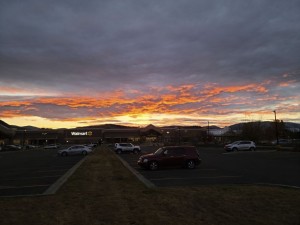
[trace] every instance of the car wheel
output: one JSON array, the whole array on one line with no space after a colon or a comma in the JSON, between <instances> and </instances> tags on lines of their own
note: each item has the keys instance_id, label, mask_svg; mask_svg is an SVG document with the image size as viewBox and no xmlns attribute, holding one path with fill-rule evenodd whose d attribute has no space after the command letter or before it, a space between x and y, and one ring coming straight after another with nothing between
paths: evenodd
<instances>
[{"instance_id":1,"label":"car wheel","mask_svg":"<svg viewBox=\"0 0 300 225\"><path fill-rule=\"evenodd\" d=\"M254 151L255 150L252 146L250 149L250 151Z\"/></svg>"},{"instance_id":2,"label":"car wheel","mask_svg":"<svg viewBox=\"0 0 300 225\"><path fill-rule=\"evenodd\" d=\"M238 151L238 148L235 147L231 150L235 151Z\"/></svg>"},{"instance_id":3,"label":"car wheel","mask_svg":"<svg viewBox=\"0 0 300 225\"><path fill-rule=\"evenodd\" d=\"M87 151L83 151L82 154L84 156L86 156L87 155Z\"/></svg>"},{"instance_id":4,"label":"car wheel","mask_svg":"<svg viewBox=\"0 0 300 225\"><path fill-rule=\"evenodd\" d=\"M133 152L135 154L137 154L137 149L134 149Z\"/></svg>"},{"instance_id":5,"label":"car wheel","mask_svg":"<svg viewBox=\"0 0 300 225\"><path fill-rule=\"evenodd\" d=\"M122 150L121 149L117 149L117 154L121 154L122 152Z\"/></svg>"},{"instance_id":6,"label":"car wheel","mask_svg":"<svg viewBox=\"0 0 300 225\"><path fill-rule=\"evenodd\" d=\"M61 155L62 156L64 157L68 155L67 152L62 152Z\"/></svg>"},{"instance_id":7,"label":"car wheel","mask_svg":"<svg viewBox=\"0 0 300 225\"><path fill-rule=\"evenodd\" d=\"M149 163L149 169L153 171L158 169L158 163L155 161L153 161Z\"/></svg>"},{"instance_id":8,"label":"car wheel","mask_svg":"<svg viewBox=\"0 0 300 225\"><path fill-rule=\"evenodd\" d=\"M195 167L195 162L192 160L188 160L187 163L187 168L190 169L194 169Z\"/></svg>"}]
</instances>

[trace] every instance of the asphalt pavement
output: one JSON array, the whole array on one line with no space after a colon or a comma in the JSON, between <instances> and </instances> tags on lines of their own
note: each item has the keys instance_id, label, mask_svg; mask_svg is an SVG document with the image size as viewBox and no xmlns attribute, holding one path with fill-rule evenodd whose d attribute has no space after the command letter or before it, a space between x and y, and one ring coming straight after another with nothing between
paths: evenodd
<instances>
[{"instance_id":1,"label":"asphalt pavement","mask_svg":"<svg viewBox=\"0 0 300 225\"><path fill-rule=\"evenodd\" d=\"M300 152L288 152L276 151L275 149L251 151L231 152L226 152L221 148L199 148L199 152L202 159L202 164L195 169L192 170L179 168L165 169L161 169L157 171L151 171L139 168L137 161L140 155L144 153L148 153L153 152L156 148L149 148L143 149L141 154L123 154L119 155L134 169L148 180L158 187L187 186L203 185L244 184L267 185L271 185L289 187L300 188Z\"/></svg>"},{"instance_id":2,"label":"asphalt pavement","mask_svg":"<svg viewBox=\"0 0 300 225\"><path fill-rule=\"evenodd\" d=\"M37 149L35 150L28 150L5 152L0 152L0 196L17 196L40 195L46 192L48 188L52 185L61 177L66 173L84 157L82 156L61 157L57 155L57 150L55 149L51 150Z\"/></svg>"},{"instance_id":3,"label":"asphalt pavement","mask_svg":"<svg viewBox=\"0 0 300 225\"><path fill-rule=\"evenodd\" d=\"M161 169L157 171L151 171L139 168L137 161L140 155L152 152L159 147L142 147L142 153L136 154L123 154L119 155L123 160L127 162L135 174L138 174L151 183L158 187L189 186L205 185L240 184L250 184L271 185L300 188L300 152L288 152L272 150L263 150L239 152L225 152L220 148L198 148L202 161L201 165L192 170L179 168L165 169ZM40 149L38 150L30 150L11 152L0 152L0 197L41 195L53 190L53 184L58 183L67 174L83 159L83 156L77 156L63 157L57 156L57 150L48 150Z\"/></svg>"}]
</instances>

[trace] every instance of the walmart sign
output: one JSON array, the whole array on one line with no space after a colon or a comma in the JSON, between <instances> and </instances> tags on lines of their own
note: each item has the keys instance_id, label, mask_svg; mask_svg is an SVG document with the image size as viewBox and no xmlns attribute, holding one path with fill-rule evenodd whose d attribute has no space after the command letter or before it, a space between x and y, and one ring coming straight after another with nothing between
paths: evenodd
<instances>
[{"instance_id":1,"label":"walmart sign","mask_svg":"<svg viewBox=\"0 0 300 225\"><path fill-rule=\"evenodd\" d=\"M74 136L92 136L93 135L92 131L87 131L85 132L71 132L71 135Z\"/></svg>"}]
</instances>

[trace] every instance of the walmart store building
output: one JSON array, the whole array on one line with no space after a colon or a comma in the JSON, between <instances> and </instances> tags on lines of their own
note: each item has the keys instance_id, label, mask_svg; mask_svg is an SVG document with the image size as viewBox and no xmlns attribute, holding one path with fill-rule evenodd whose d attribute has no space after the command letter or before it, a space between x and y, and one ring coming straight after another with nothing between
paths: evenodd
<instances>
[{"instance_id":1,"label":"walmart store building","mask_svg":"<svg viewBox=\"0 0 300 225\"><path fill-rule=\"evenodd\" d=\"M106 143L126 142L141 143L173 143L171 144L196 143L206 138L206 129L201 128L194 129L164 128L160 128L150 125L143 128L122 128L116 129L108 128L85 128L63 129L50 129L22 130L4 129L0 130L0 144L32 145L63 144L61 145L72 144Z\"/></svg>"}]
</instances>

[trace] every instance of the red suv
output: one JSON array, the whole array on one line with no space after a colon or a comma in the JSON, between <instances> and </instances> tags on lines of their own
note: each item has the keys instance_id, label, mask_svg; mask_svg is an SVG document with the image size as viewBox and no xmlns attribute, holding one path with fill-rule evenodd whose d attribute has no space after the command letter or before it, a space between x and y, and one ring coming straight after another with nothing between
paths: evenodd
<instances>
[{"instance_id":1,"label":"red suv","mask_svg":"<svg viewBox=\"0 0 300 225\"><path fill-rule=\"evenodd\" d=\"M193 146L166 146L168 147L164 147L160 148L153 153L144 155L141 156L138 161L138 164L140 167L152 170L157 170L158 168L165 167L185 167L190 169L194 169L196 165L200 165L201 161L200 157L195 147Z\"/></svg>"}]
</instances>

